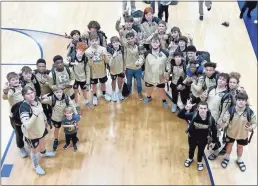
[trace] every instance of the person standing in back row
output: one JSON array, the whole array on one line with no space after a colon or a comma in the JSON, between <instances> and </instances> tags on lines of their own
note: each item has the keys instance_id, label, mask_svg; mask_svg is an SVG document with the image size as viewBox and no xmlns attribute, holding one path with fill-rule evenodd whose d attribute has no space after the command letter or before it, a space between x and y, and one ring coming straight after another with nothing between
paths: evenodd
<instances>
[{"instance_id":1,"label":"person standing in back row","mask_svg":"<svg viewBox=\"0 0 258 186\"><path fill-rule=\"evenodd\" d=\"M198 1L199 5L199 11L200 17L199 18L202 22L204 13L203 7L203 3L205 2L205 6L206 6L208 11L210 11L212 7L212 1L210 0L200 0Z\"/></svg>"},{"instance_id":2,"label":"person standing in back row","mask_svg":"<svg viewBox=\"0 0 258 186\"><path fill-rule=\"evenodd\" d=\"M163 20L162 19L163 15L163 12L165 12L165 22L168 23L169 12L168 11L169 5L170 5L172 1L166 1L162 0L164 1L160 1L160 4L158 9L159 11L158 10L158 15L159 19Z\"/></svg>"}]
</instances>

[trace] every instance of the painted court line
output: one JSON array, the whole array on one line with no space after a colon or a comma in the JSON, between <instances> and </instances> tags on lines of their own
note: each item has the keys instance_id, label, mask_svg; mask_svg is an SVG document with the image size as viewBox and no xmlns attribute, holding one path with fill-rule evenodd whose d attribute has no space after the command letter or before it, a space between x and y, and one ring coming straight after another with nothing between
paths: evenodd
<instances>
[{"instance_id":1,"label":"painted court line","mask_svg":"<svg viewBox=\"0 0 258 186\"><path fill-rule=\"evenodd\" d=\"M1 172L1 178L5 177L9 177L11 173L11 171L13 167L13 165L11 164L5 164L2 169Z\"/></svg>"}]
</instances>

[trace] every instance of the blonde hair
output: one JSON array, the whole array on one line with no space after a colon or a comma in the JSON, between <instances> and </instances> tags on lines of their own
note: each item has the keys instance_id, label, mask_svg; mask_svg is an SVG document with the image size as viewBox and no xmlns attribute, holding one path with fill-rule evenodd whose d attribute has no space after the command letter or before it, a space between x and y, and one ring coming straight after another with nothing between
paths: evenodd
<instances>
[{"instance_id":1,"label":"blonde hair","mask_svg":"<svg viewBox=\"0 0 258 186\"><path fill-rule=\"evenodd\" d=\"M74 112L74 111L73 107L69 106L67 106L66 108L65 106L64 113L68 112L73 114Z\"/></svg>"}]
</instances>

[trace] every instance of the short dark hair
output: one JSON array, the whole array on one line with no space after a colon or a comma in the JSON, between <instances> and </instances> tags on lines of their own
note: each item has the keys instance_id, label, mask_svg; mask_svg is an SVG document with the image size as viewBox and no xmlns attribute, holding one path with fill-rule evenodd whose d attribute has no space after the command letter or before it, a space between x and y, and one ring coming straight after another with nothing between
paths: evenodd
<instances>
[{"instance_id":1,"label":"short dark hair","mask_svg":"<svg viewBox=\"0 0 258 186\"><path fill-rule=\"evenodd\" d=\"M247 102L248 99L248 95L245 93L238 93L236 96L236 100L246 100Z\"/></svg>"},{"instance_id":2,"label":"short dark hair","mask_svg":"<svg viewBox=\"0 0 258 186\"><path fill-rule=\"evenodd\" d=\"M128 32L126 35L126 37L127 39L131 37L135 37L135 34L132 32Z\"/></svg>"},{"instance_id":3,"label":"short dark hair","mask_svg":"<svg viewBox=\"0 0 258 186\"><path fill-rule=\"evenodd\" d=\"M73 37L73 35L78 34L80 36L81 35L79 30L72 30L70 34L71 37Z\"/></svg>"},{"instance_id":4,"label":"short dark hair","mask_svg":"<svg viewBox=\"0 0 258 186\"><path fill-rule=\"evenodd\" d=\"M63 62L63 57L59 55L57 55L53 58L53 62L56 62L58 60L62 60Z\"/></svg>"},{"instance_id":5,"label":"short dark hair","mask_svg":"<svg viewBox=\"0 0 258 186\"><path fill-rule=\"evenodd\" d=\"M187 48L187 52L197 52L197 50L195 46L193 45L189 45Z\"/></svg>"},{"instance_id":6,"label":"short dark hair","mask_svg":"<svg viewBox=\"0 0 258 186\"><path fill-rule=\"evenodd\" d=\"M179 51L175 51L173 55L173 57L174 57L178 56L183 57L183 53Z\"/></svg>"},{"instance_id":7,"label":"short dark hair","mask_svg":"<svg viewBox=\"0 0 258 186\"><path fill-rule=\"evenodd\" d=\"M132 16L125 16L124 21L128 23L130 23L134 22L134 20Z\"/></svg>"},{"instance_id":8,"label":"short dark hair","mask_svg":"<svg viewBox=\"0 0 258 186\"><path fill-rule=\"evenodd\" d=\"M95 28L96 30L100 30L101 26L100 28L100 24L96 21L90 21L88 25L88 29Z\"/></svg>"},{"instance_id":9,"label":"short dark hair","mask_svg":"<svg viewBox=\"0 0 258 186\"><path fill-rule=\"evenodd\" d=\"M229 80L230 78L228 73L223 73L223 72L219 74L219 78L222 77L227 80L226 81L228 84L229 82Z\"/></svg>"},{"instance_id":10,"label":"short dark hair","mask_svg":"<svg viewBox=\"0 0 258 186\"><path fill-rule=\"evenodd\" d=\"M208 103L205 101L200 101L198 105L198 107L201 105L206 105L208 109Z\"/></svg>"},{"instance_id":11,"label":"short dark hair","mask_svg":"<svg viewBox=\"0 0 258 186\"><path fill-rule=\"evenodd\" d=\"M28 86L25 86L22 90L21 92L23 97L26 93L27 94L28 91L30 90L35 92L35 91L32 87Z\"/></svg>"},{"instance_id":12,"label":"short dark hair","mask_svg":"<svg viewBox=\"0 0 258 186\"><path fill-rule=\"evenodd\" d=\"M211 67L215 69L216 67L216 63L210 62L208 62L204 64L205 69L207 67Z\"/></svg>"},{"instance_id":13,"label":"short dark hair","mask_svg":"<svg viewBox=\"0 0 258 186\"><path fill-rule=\"evenodd\" d=\"M45 64L46 66L46 61L43 59L38 59L36 63L37 65L41 63Z\"/></svg>"},{"instance_id":14,"label":"short dark hair","mask_svg":"<svg viewBox=\"0 0 258 186\"><path fill-rule=\"evenodd\" d=\"M22 74L24 72L32 72L32 69L28 66L23 66L21 70Z\"/></svg>"}]
</instances>

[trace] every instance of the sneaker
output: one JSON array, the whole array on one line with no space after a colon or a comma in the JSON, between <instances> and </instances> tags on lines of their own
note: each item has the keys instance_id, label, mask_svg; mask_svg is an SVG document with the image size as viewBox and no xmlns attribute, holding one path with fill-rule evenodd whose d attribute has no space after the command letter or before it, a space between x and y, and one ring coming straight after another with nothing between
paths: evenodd
<instances>
[{"instance_id":1,"label":"sneaker","mask_svg":"<svg viewBox=\"0 0 258 186\"><path fill-rule=\"evenodd\" d=\"M73 148L75 152L78 150L77 145L74 145Z\"/></svg>"},{"instance_id":2,"label":"sneaker","mask_svg":"<svg viewBox=\"0 0 258 186\"><path fill-rule=\"evenodd\" d=\"M118 92L117 95L119 100L124 100L125 99L121 92Z\"/></svg>"},{"instance_id":3,"label":"sneaker","mask_svg":"<svg viewBox=\"0 0 258 186\"><path fill-rule=\"evenodd\" d=\"M111 97L109 95L105 94L104 97L106 101L111 101Z\"/></svg>"},{"instance_id":4,"label":"sneaker","mask_svg":"<svg viewBox=\"0 0 258 186\"><path fill-rule=\"evenodd\" d=\"M174 103L171 109L171 112L174 113L177 111L177 105L175 104Z\"/></svg>"},{"instance_id":5,"label":"sneaker","mask_svg":"<svg viewBox=\"0 0 258 186\"><path fill-rule=\"evenodd\" d=\"M117 98L117 94L114 92L111 97L111 100L114 102L116 102L118 97Z\"/></svg>"},{"instance_id":6,"label":"sneaker","mask_svg":"<svg viewBox=\"0 0 258 186\"><path fill-rule=\"evenodd\" d=\"M203 16L201 16L198 18L202 21L203 20Z\"/></svg>"},{"instance_id":7,"label":"sneaker","mask_svg":"<svg viewBox=\"0 0 258 186\"><path fill-rule=\"evenodd\" d=\"M84 104L88 109L93 109L95 107L87 100L86 101L85 99Z\"/></svg>"},{"instance_id":8,"label":"sneaker","mask_svg":"<svg viewBox=\"0 0 258 186\"><path fill-rule=\"evenodd\" d=\"M206 9L208 10L209 11L210 11L212 7L210 7Z\"/></svg>"},{"instance_id":9,"label":"sneaker","mask_svg":"<svg viewBox=\"0 0 258 186\"><path fill-rule=\"evenodd\" d=\"M65 144L63 148L65 151L68 147L69 149L70 144Z\"/></svg>"},{"instance_id":10,"label":"sneaker","mask_svg":"<svg viewBox=\"0 0 258 186\"><path fill-rule=\"evenodd\" d=\"M202 162L198 162L197 165L197 167L198 171L202 171L204 167L203 168L203 163Z\"/></svg>"},{"instance_id":11,"label":"sneaker","mask_svg":"<svg viewBox=\"0 0 258 186\"><path fill-rule=\"evenodd\" d=\"M142 93L138 93L138 98L142 101L144 97L143 97Z\"/></svg>"},{"instance_id":12,"label":"sneaker","mask_svg":"<svg viewBox=\"0 0 258 186\"><path fill-rule=\"evenodd\" d=\"M38 166L34 168L37 174L42 175L46 174L45 173L45 172L40 166L39 164Z\"/></svg>"},{"instance_id":13,"label":"sneaker","mask_svg":"<svg viewBox=\"0 0 258 186\"><path fill-rule=\"evenodd\" d=\"M143 101L143 104L146 104L150 102L151 100L152 102L152 100L151 96L149 99L149 97L145 97Z\"/></svg>"},{"instance_id":14,"label":"sneaker","mask_svg":"<svg viewBox=\"0 0 258 186\"><path fill-rule=\"evenodd\" d=\"M47 152L43 154L41 152L40 155L42 157L54 157L56 154L53 152Z\"/></svg>"},{"instance_id":15,"label":"sneaker","mask_svg":"<svg viewBox=\"0 0 258 186\"><path fill-rule=\"evenodd\" d=\"M95 107L98 103L98 98L95 96L93 96L93 104Z\"/></svg>"},{"instance_id":16,"label":"sneaker","mask_svg":"<svg viewBox=\"0 0 258 186\"><path fill-rule=\"evenodd\" d=\"M54 140L53 145L53 151L56 151L58 147L59 143L58 140Z\"/></svg>"},{"instance_id":17,"label":"sneaker","mask_svg":"<svg viewBox=\"0 0 258 186\"><path fill-rule=\"evenodd\" d=\"M163 106L166 110L169 109L169 105L167 101L163 102L162 100L162 104Z\"/></svg>"},{"instance_id":18,"label":"sneaker","mask_svg":"<svg viewBox=\"0 0 258 186\"><path fill-rule=\"evenodd\" d=\"M28 156L28 154L25 149L24 147L22 148L20 148L20 155L23 159L24 158Z\"/></svg>"}]
</instances>

